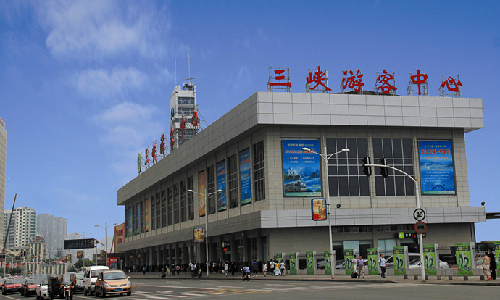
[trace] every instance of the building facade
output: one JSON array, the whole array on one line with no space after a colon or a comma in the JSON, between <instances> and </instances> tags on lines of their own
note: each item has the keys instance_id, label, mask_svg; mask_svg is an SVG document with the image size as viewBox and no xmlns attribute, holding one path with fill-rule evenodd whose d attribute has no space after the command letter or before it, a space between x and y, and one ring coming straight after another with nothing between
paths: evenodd
<instances>
[{"instance_id":1,"label":"building facade","mask_svg":"<svg viewBox=\"0 0 500 300\"><path fill-rule=\"evenodd\" d=\"M485 222L485 207L470 207L465 144L465 133L484 127L482 99L420 96L394 96L370 94L284 93L257 92L117 191L117 205L125 205L125 240L117 249L125 254L126 267L146 265L154 268L173 263L206 262L206 244L210 253L208 260L237 262L266 261L281 253L297 252L302 255L309 251L323 253L329 249L328 221L312 221L311 198L329 197L334 249L340 259L344 249L355 249L366 258L367 248L378 248L380 252L391 252L393 246L404 245L416 249L412 238L399 238L399 232L412 232L414 223L413 211L417 207L414 181L400 173L389 170L387 178L379 174L379 168L371 168L371 177L364 174L363 159L368 156L373 164L385 158L387 163L419 179L420 198L427 217L426 244L437 243L442 249L452 247L454 243L475 241L475 222ZM318 155L304 152L304 148L309 148L319 153L335 153L342 149L350 150L331 157L326 168ZM192 241L195 228L205 228L209 243Z\"/></svg>"},{"instance_id":2,"label":"building facade","mask_svg":"<svg viewBox=\"0 0 500 300\"><path fill-rule=\"evenodd\" d=\"M6 238L7 231L7 227L10 221L10 226L9 235L7 239L7 249L11 250L27 250L29 246L30 241L35 237L36 233L36 212L33 208L23 207L17 207L14 211L10 210L6 210L4 214L4 232L3 237ZM12 214L12 222L10 220Z\"/></svg>"},{"instance_id":3,"label":"building facade","mask_svg":"<svg viewBox=\"0 0 500 300\"><path fill-rule=\"evenodd\" d=\"M46 245L46 249L49 258L54 258L59 250L61 251L61 255L64 248L64 240L67 235L67 219L60 217L56 217L52 215L48 214L38 214L36 222L36 234L43 237L45 241Z\"/></svg>"},{"instance_id":4,"label":"building facade","mask_svg":"<svg viewBox=\"0 0 500 300\"><path fill-rule=\"evenodd\" d=\"M7 139L7 131L5 127L5 123L0 117L0 211L0 232L4 233L4 220L3 222L4 215L5 195L6 175ZM4 244L3 234L0 240L0 244L2 248Z\"/></svg>"}]
</instances>

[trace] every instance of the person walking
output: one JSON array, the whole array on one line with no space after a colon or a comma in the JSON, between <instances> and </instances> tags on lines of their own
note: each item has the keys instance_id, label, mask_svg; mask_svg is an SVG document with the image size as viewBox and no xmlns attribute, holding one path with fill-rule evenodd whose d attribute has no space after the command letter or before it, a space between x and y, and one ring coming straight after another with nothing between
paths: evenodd
<instances>
[{"instance_id":1,"label":"person walking","mask_svg":"<svg viewBox=\"0 0 500 300\"><path fill-rule=\"evenodd\" d=\"M229 264L228 263L224 263L224 269L225 277L229 276L228 275L229 268Z\"/></svg>"},{"instance_id":2,"label":"person walking","mask_svg":"<svg viewBox=\"0 0 500 300\"><path fill-rule=\"evenodd\" d=\"M361 255L360 255L358 259L357 266L358 274L358 278L364 278L364 261Z\"/></svg>"},{"instance_id":3,"label":"person walking","mask_svg":"<svg viewBox=\"0 0 500 300\"><path fill-rule=\"evenodd\" d=\"M279 265L281 275L283 276L287 275L286 274L285 264L283 260L282 260Z\"/></svg>"},{"instance_id":4,"label":"person walking","mask_svg":"<svg viewBox=\"0 0 500 300\"><path fill-rule=\"evenodd\" d=\"M252 266L253 272L253 277L256 277L258 273L258 263L255 259Z\"/></svg>"},{"instance_id":5,"label":"person walking","mask_svg":"<svg viewBox=\"0 0 500 300\"><path fill-rule=\"evenodd\" d=\"M142 271L143 272L143 276L145 276L146 272L146 268L144 265Z\"/></svg>"},{"instance_id":6,"label":"person walking","mask_svg":"<svg viewBox=\"0 0 500 300\"><path fill-rule=\"evenodd\" d=\"M263 271L263 276L266 277L267 269L267 263L265 262L264 261L262 269Z\"/></svg>"},{"instance_id":7,"label":"person walking","mask_svg":"<svg viewBox=\"0 0 500 300\"><path fill-rule=\"evenodd\" d=\"M386 259L385 259L383 254L380 254L379 263L379 264L381 271L381 276L382 278L386 278L386 274L385 276L386 270Z\"/></svg>"},{"instance_id":8,"label":"person walking","mask_svg":"<svg viewBox=\"0 0 500 300\"><path fill-rule=\"evenodd\" d=\"M496 274L497 264L496 260L495 255L490 248L489 250L488 248L488 256L490 259L490 268L491 278L492 280L496 280Z\"/></svg>"},{"instance_id":9,"label":"person walking","mask_svg":"<svg viewBox=\"0 0 500 300\"><path fill-rule=\"evenodd\" d=\"M486 281L491 280L490 263L490 259L488 255L485 253L484 257L483 255L482 265L483 269L483 272L487 277Z\"/></svg>"}]
</instances>

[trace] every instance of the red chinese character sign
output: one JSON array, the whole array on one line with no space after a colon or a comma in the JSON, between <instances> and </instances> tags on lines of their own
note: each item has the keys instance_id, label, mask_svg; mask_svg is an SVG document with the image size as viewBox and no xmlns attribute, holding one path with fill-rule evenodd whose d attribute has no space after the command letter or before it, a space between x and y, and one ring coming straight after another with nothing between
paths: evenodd
<instances>
[{"instance_id":1,"label":"red chinese character sign","mask_svg":"<svg viewBox=\"0 0 500 300\"><path fill-rule=\"evenodd\" d=\"M383 73L379 75L378 71L377 73L377 77L375 85L375 91L380 92L384 94L390 94L395 95L395 91L398 89L395 86L395 75L393 71L393 73L389 73L385 70L383 70Z\"/></svg>"},{"instance_id":2,"label":"red chinese character sign","mask_svg":"<svg viewBox=\"0 0 500 300\"><path fill-rule=\"evenodd\" d=\"M320 66L318 66L317 69L311 70L313 69L308 69L308 77L306 77L306 92L317 91L324 92L331 91L331 90L328 86L328 72L326 69L325 72L321 71Z\"/></svg>"},{"instance_id":3,"label":"red chinese character sign","mask_svg":"<svg viewBox=\"0 0 500 300\"><path fill-rule=\"evenodd\" d=\"M269 75L268 84L267 82L268 91L273 91L273 89L283 89L287 92L290 92L291 86L292 86L290 80L289 72L289 68L277 68L269 67Z\"/></svg>"},{"instance_id":4,"label":"red chinese character sign","mask_svg":"<svg viewBox=\"0 0 500 300\"><path fill-rule=\"evenodd\" d=\"M358 69L355 74L352 70L346 71L347 70L342 71L343 77L341 85L341 92L345 92L346 89L351 89L351 91L354 91L360 93L364 84L362 81L363 74L361 73L359 69Z\"/></svg>"},{"instance_id":5,"label":"red chinese character sign","mask_svg":"<svg viewBox=\"0 0 500 300\"><path fill-rule=\"evenodd\" d=\"M450 76L449 76L447 80L442 80L439 90L440 94L440 96L449 96L460 97L460 88L462 85L461 81L459 79L459 75L457 75L457 79L456 80Z\"/></svg>"},{"instance_id":6,"label":"red chinese character sign","mask_svg":"<svg viewBox=\"0 0 500 300\"><path fill-rule=\"evenodd\" d=\"M409 73L410 76L408 90L408 95L411 96L413 95L413 85L417 85L418 87L418 95L428 96L428 75L420 72L420 69L417 69L417 73L415 74Z\"/></svg>"}]
</instances>

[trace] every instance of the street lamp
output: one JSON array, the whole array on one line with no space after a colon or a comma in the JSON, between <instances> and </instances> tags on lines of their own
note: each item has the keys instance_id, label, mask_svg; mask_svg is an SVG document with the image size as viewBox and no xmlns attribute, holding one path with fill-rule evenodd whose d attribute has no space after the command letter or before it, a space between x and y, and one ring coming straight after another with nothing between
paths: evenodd
<instances>
[{"instance_id":1,"label":"street lamp","mask_svg":"<svg viewBox=\"0 0 500 300\"><path fill-rule=\"evenodd\" d=\"M209 255L208 238L208 234L207 236L208 230L208 212L206 208L205 210L205 228L204 233L206 245L206 263L207 279L209 276ZM197 193L204 196L204 202L206 207L208 206L207 203L207 198L213 195L218 193L222 193L222 190L218 190L214 192L206 194L206 190L205 188L205 193L196 192L196 191L189 189L188 192L195 193Z\"/></svg>"},{"instance_id":2,"label":"street lamp","mask_svg":"<svg viewBox=\"0 0 500 300\"><path fill-rule=\"evenodd\" d=\"M331 157L339 154L343 152L348 152L351 150L346 148L331 154L327 154L326 142L324 142L324 153L322 154L312 150L308 148L302 148L303 151L310 153L319 155L324 161L326 173L327 183L325 186L325 190L324 194L327 201L328 211L328 221L329 241L330 261L331 279L334 279L334 275L335 269L333 258L333 245L331 225L330 208L330 201L328 181L328 161Z\"/></svg>"},{"instance_id":3,"label":"street lamp","mask_svg":"<svg viewBox=\"0 0 500 300\"><path fill-rule=\"evenodd\" d=\"M97 224L93 226L103 228L105 231L105 237L106 235L105 244L105 248L106 246L105 253L105 263L107 266L107 255L108 251L107 244L107 230L109 227L117 225L119 223L115 223L111 225L107 225L107 223L106 221L104 226L98 225ZM96 266L97 264L97 245L96 247Z\"/></svg>"}]
</instances>

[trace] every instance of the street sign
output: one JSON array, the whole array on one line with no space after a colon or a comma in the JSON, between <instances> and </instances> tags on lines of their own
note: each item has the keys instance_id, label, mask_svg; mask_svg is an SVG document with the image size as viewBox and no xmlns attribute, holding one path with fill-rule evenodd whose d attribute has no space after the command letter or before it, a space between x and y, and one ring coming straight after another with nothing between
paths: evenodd
<instances>
[{"instance_id":1,"label":"street sign","mask_svg":"<svg viewBox=\"0 0 500 300\"><path fill-rule=\"evenodd\" d=\"M409 238L413 238L413 234L414 236L415 232L398 232L398 238L401 239ZM423 233L423 238L427 237L426 236L426 233Z\"/></svg>"},{"instance_id":2,"label":"street sign","mask_svg":"<svg viewBox=\"0 0 500 300\"><path fill-rule=\"evenodd\" d=\"M425 233L427 229L427 224L426 226L425 222L419 221L415 223L414 228L416 232L420 234L424 234Z\"/></svg>"},{"instance_id":3,"label":"street sign","mask_svg":"<svg viewBox=\"0 0 500 300\"><path fill-rule=\"evenodd\" d=\"M413 216L416 221L421 221L425 220L425 211L423 210L424 209L418 208L414 210L413 215Z\"/></svg>"},{"instance_id":4,"label":"street sign","mask_svg":"<svg viewBox=\"0 0 500 300\"><path fill-rule=\"evenodd\" d=\"M89 239L78 239L68 240L64 240L64 249L87 249L94 248L95 246L95 239L91 238L87 238Z\"/></svg>"}]
</instances>

